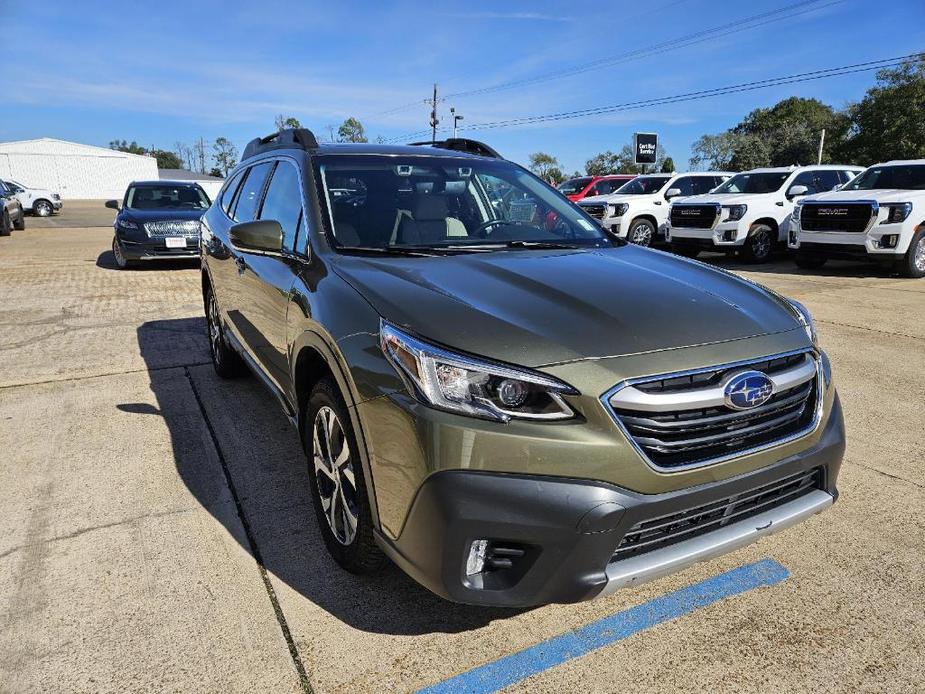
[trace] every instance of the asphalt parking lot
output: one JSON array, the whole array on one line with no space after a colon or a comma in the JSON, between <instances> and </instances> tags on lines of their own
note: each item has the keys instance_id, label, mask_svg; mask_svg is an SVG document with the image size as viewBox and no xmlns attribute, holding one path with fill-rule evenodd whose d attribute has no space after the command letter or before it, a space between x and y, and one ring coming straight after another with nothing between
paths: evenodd
<instances>
[{"instance_id":1,"label":"asphalt parking lot","mask_svg":"<svg viewBox=\"0 0 925 694\"><path fill-rule=\"evenodd\" d=\"M595 602L513 611L458 606L436 598L392 567L377 578L356 579L334 567L315 528L298 439L271 396L252 377L226 383L215 377L208 357L197 267L186 262L118 272L110 252L112 212L97 204L68 203L61 217L28 220L27 230L0 240L0 606L0 692L215 691L414 692L486 665L512 682L506 691L660 692L665 691L921 691L925 669L925 509L925 281L901 280L871 266L834 262L816 274L801 272L785 259L762 268L745 268L718 256L715 261L801 301L815 314L843 401L849 440L838 503L820 517L714 561ZM553 667L543 667L542 644L528 664L498 660L642 605L623 638L611 633L585 655L575 647ZM775 581L700 604L686 591L719 574L764 561L784 567ZM692 602L675 617L645 620L667 595ZM477 678L453 681L474 689Z\"/></svg>"}]
</instances>

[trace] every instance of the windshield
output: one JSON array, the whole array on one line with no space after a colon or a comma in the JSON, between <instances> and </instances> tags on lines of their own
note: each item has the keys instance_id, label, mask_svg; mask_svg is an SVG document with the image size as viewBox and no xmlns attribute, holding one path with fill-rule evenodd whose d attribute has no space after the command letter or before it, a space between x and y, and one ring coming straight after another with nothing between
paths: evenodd
<instances>
[{"instance_id":1,"label":"windshield","mask_svg":"<svg viewBox=\"0 0 925 694\"><path fill-rule=\"evenodd\" d=\"M570 179L562 183L558 187L558 189L562 194L567 195L576 194L580 192L592 181L592 177L583 177Z\"/></svg>"},{"instance_id":2,"label":"windshield","mask_svg":"<svg viewBox=\"0 0 925 694\"><path fill-rule=\"evenodd\" d=\"M670 180L671 176L639 176L625 184L616 191L615 194L627 194L631 195L650 194L656 193Z\"/></svg>"},{"instance_id":3,"label":"windshield","mask_svg":"<svg viewBox=\"0 0 925 694\"><path fill-rule=\"evenodd\" d=\"M130 187L128 191L125 206L132 209L145 210L207 210L211 203L209 199L200 186L143 185Z\"/></svg>"},{"instance_id":4,"label":"windshield","mask_svg":"<svg viewBox=\"0 0 925 694\"><path fill-rule=\"evenodd\" d=\"M846 185L843 190L903 189L908 190L925 190L925 165L897 165L895 166L878 166L870 167Z\"/></svg>"},{"instance_id":5,"label":"windshield","mask_svg":"<svg viewBox=\"0 0 925 694\"><path fill-rule=\"evenodd\" d=\"M788 171L781 172L745 173L737 174L715 189L713 193L742 193L757 194L772 193L779 190L792 172Z\"/></svg>"},{"instance_id":6,"label":"windshield","mask_svg":"<svg viewBox=\"0 0 925 694\"><path fill-rule=\"evenodd\" d=\"M506 161L420 156L336 156L318 157L318 172L328 209L328 218L337 246L379 250L422 249L492 247L534 244L577 246L612 245L601 227L544 183L524 170Z\"/></svg>"}]
</instances>

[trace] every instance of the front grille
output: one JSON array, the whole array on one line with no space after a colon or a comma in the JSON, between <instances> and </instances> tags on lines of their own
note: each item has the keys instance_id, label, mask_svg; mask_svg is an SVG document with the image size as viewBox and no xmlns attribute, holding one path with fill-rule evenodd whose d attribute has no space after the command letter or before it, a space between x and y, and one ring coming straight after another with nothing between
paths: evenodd
<instances>
[{"instance_id":1,"label":"front grille","mask_svg":"<svg viewBox=\"0 0 925 694\"><path fill-rule=\"evenodd\" d=\"M806 202L801 206L800 225L804 231L823 232L827 231L861 233L866 231L872 219L876 218L877 212L875 204L866 202L830 203L818 202Z\"/></svg>"},{"instance_id":2,"label":"front grille","mask_svg":"<svg viewBox=\"0 0 925 694\"><path fill-rule=\"evenodd\" d=\"M824 478L822 468L817 468L810 471L798 473L719 500L637 523L627 532L611 558L611 562L617 561L672 545L684 541L769 510L794 500L816 489L824 488Z\"/></svg>"},{"instance_id":3,"label":"front grille","mask_svg":"<svg viewBox=\"0 0 925 694\"><path fill-rule=\"evenodd\" d=\"M144 224L144 228L148 236L152 238L159 238L177 236L189 236L198 235L200 230L200 222L195 220L169 220L165 221L148 222Z\"/></svg>"},{"instance_id":4,"label":"front grille","mask_svg":"<svg viewBox=\"0 0 925 694\"><path fill-rule=\"evenodd\" d=\"M600 220L605 216L606 210L606 204L584 204L580 206L586 213L595 218Z\"/></svg>"},{"instance_id":5,"label":"front grille","mask_svg":"<svg viewBox=\"0 0 925 694\"><path fill-rule=\"evenodd\" d=\"M714 226L720 215L721 208L719 204L709 203L711 204L676 204L671 206L670 219L671 226L675 228L687 228L710 229Z\"/></svg>"},{"instance_id":6,"label":"front grille","mask_svg":"<svg viewBox=\"0 0 925 694\"><path fill-rule=\"evenodd\" d=\"M689 373L650 379L618 390L609 399L613 414L642 454L657 468L671 470L704 465L806 433L814 427L817 413L818 383L815 360L806 352ZM776 386L772 397L757 407L741 410L727 407L722 389L729 378L742 371L759 371L769 376Z\"/></svg>"}]
</instances>

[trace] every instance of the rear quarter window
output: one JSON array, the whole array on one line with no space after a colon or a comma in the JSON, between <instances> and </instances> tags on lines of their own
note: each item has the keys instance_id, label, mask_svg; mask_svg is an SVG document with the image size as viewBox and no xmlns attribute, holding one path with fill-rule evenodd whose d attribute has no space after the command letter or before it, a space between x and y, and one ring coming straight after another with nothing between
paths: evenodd
<instances>
[{"instance_id":1,"label":"rear quarter window","mask_svg":"<svg viewBox=\"0 0 925 694\"><path fill-rule=\"evenodd\" d=\"M248 172L236 200L232 217L236 222L246 222L254 220L265 182L273 162L266 162L253 166Z\"/></svg>"},{"instance_id":2,"label":"rear quarter window","mask_svg":"<svg viewBox=\"0 0 925 694\"><path fill-rule=\"evenodd\" d=\"M226 214L230 216L231 207L236 193L247 169L243 169L233 176L226 186L220 197L220 203L223 210Z\"/></svg>"}]
</instances>

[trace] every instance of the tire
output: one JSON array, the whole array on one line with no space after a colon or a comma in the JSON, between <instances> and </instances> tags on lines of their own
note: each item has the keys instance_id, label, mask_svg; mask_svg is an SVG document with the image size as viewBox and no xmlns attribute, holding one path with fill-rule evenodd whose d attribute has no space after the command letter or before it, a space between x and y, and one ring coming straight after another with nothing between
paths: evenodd
<instances>
[{"instance_id":1,"label":"tire","mask_svg":"<svg viewBox=\"0 0 925 694\"><path fill-rule=\"evenodd\" d=\"M210 288L205 295L205 302L207 333L207 337L209 341L211 359L215 372L220 378L229 379L240 376L244 371L245 366L241 357L230 345L225 334L225 329L220 317L220 312L213 292Z\"/></svg>"},{"instance_id":2,"label":"tire","mask_svg":"<svg viewBox=\"0 0 925 694\"><path fill-rule=\"evenodd\" d=\"M317 521L329 553L342 568L351 573L363 575L378 572L385 563L385 556L374 541L372 518L364 475L356 441L347 410L337 388L332 380L326 378L319 381L313 389L304 413L302 432L303 447L307 456L312 499Z\"/></svg>"},{"instance_id":3,"label":"tire","mask_svg":"<svg viewBox=\"0 0 925 694\"><path fill-rule=\"evenodd\" d=\"M757 264L764 263L770 260L773 250L775 242L773 229L769 226L764 224L756 224L750 228L748 236L742 249L742 256L747 262Z\"/></svg>"},{"instance_id":4,"label":"tire","mask_svg":"<svg viewBox=\"0 0 925 694\"><path fill-rule=\"evenodd\" d=\"M650 247L655 239L657 231L652 222L646 219L637 219L631 224L626 237L629 242L644 247Z\"/></svg>"},{"instance_id":5,"label":"tire","mask_svg":"<svg viewBox=\"0 0 925 694\"><path fill-rule=\"evenodd\" d=\"M676 243L672 243L671 248L672 253L688 258L694 259L698 257L701 251L700 247L689 245Z\"/></svg>"},{"instance_id":6,"label":"tire","mask_svg":"<svg viewBox=\"0 0 925 694\"><path fill-rule=\"evenodd\" d=\"M32 211L33 214L40 217L47 217L53 215L54 209L52 203L44 199L40 199L33 202Z\"/></svg>"},{"instance_id":7,"label":"tire","mask_svg":"<svg viewBox=\"0 0 925 694\"><path fill-rule=\"evenodd\" d=\"M12 227L10 219L9 214L5 209L2 215L2 220L0 220L0 236L10 236L12 231Z\"/></svg>"},{"instance_id":8,"label":"tire","mask_svg":"<svg viewBox=\"0 0 925 694\"><path fill-rule=\"evenodd\" d=\"M126 258L118 241L114 236L112 244L112 252L118 269L123 270L132 269L135 265L134 261Z\"/></svg>"},{"instance_id":9,"label":"tire","mask_svg":"<svg viewBox=\"0 0 925 694\"><path fill-rule=\"evenodd\" d=\"M797 252L794 259L797 266L802 269L814 270L820 268L825 265L828 259L825 257L814 254L803 252Z\"/></svg>"},{"instance_id":10,"label":"tire","mask_svg":"<svg viewBox=\"0 0 925 694\"><path fill-rule=\"evenodd\" d=\"M925 229L921 225L918 230L913 236L908 249L905 255L899 264L899 269L901 276L908 278L920 278L925 277Z\"/></svg>"},{"instance_id":11,"label":"tire","mask_svg":"<svg viewBox=\"0 0 925 694\"><path fill-rule=\"evenodd\" d=\"M13 229L20 231L25 230L26 226L25 216L24 211L20 210L20 214L18 220L13 223Z\"/></svg>"}]
</instances>

